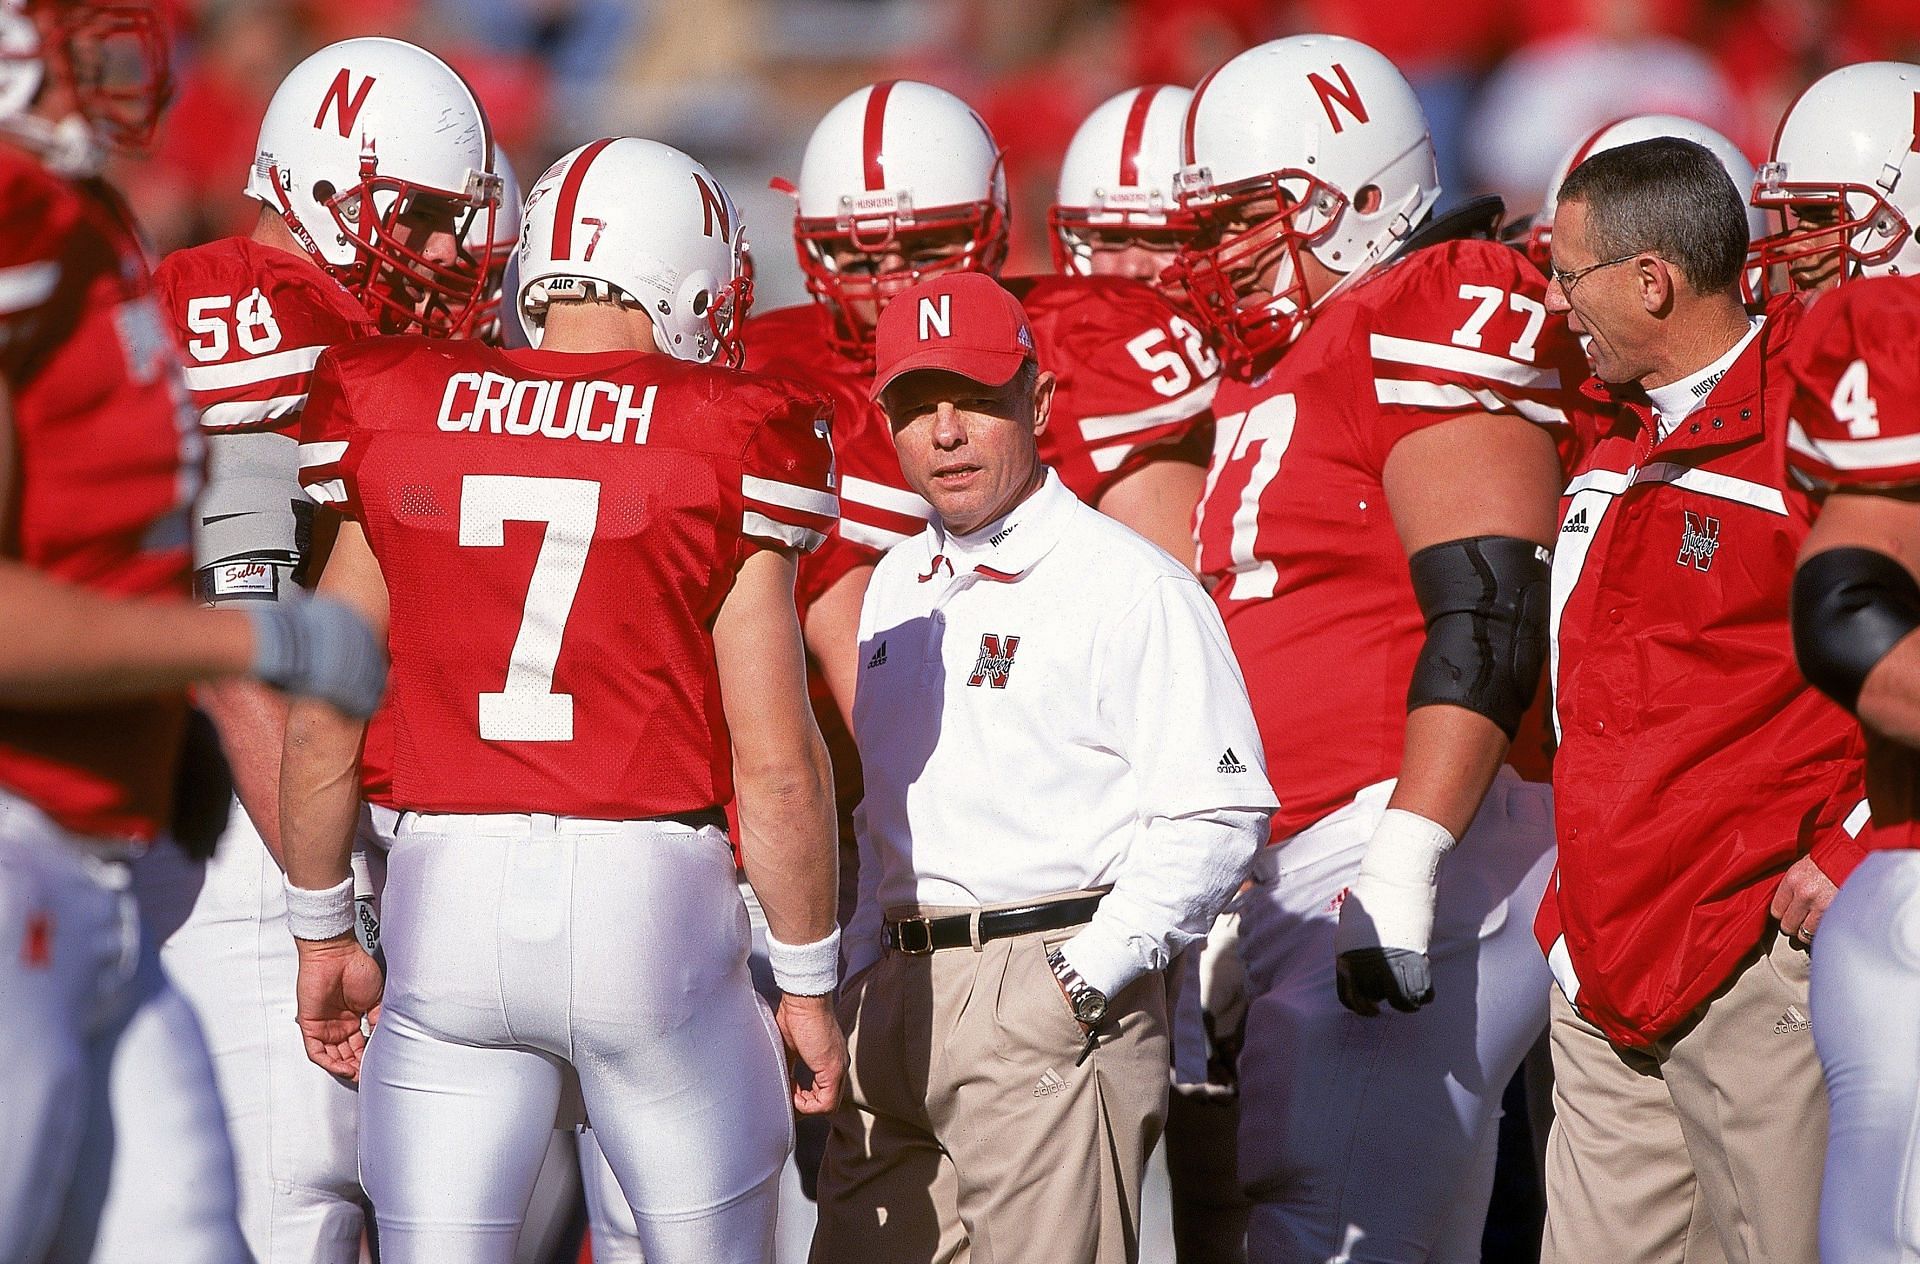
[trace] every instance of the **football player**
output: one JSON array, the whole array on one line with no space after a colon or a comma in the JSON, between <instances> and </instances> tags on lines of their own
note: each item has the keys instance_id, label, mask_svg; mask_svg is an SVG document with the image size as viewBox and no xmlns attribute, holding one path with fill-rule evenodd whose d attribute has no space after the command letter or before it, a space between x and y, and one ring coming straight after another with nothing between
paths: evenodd
<instances>
[{"instance_id":1,"label":"football player","mask_svg":"<svg viewBox=\"0 0 1920 1264\"><path fill-rule=\"evenodd\" d=\"M246 676L316 693L363 714L378 700L385 670L369 629L332 602L209 615L190 606L189 506L201 482L201 449L136 229L115 191L96 177L109 149L150 135L166 98L165 28L151 5L9 0L0 9L0 201L12 226L0 248L0 855L0 1070L6 1084L9 1143L0 1156L0 1260L146 1261L161 1242L169 1259L236 1262L250 1258L236 1224L233 1162L203 1038L191 1011L165 980L130 893L129 860L168 830L191 681Z\"/></svg>"},{"instance_id":2,"label":"football player","mask_svg":"<svg viewBox=\"0 0 1920 1264\"><path fill-rule=\"evenodd\" d=\"M1920 66L1895 62L1869 62L1840 67L1806 88L1781 120L1769 155L1752 186L1751 204L1782 213L1782 229L1757 243L1758 261L1769 281L1785 274L1788 289L1817 293L1856 277L1920 274L1920 241L1915 238L1920 209Z\"/></svg>"},{"instance_id":3,"label":"football player","mask_svg":"<svg viewBox=\"0 0 1920 1264\"><path fill-rule=\"evenodd\" d=\"M1403 75L1374 49L1344 37L1298 36L1249 49L1203 79L1189 108L1178 191L1197 231L1168 279L1186 287L1233 366L1216 399L1217 436L1199 521L1199 557L1248 680L1282 808L1242 903L1241 942L1252 1000L1239 1067L1242 1099L1239 1175L1251 1199L1251 1259L1476 1260L1492 1180L1500 1094L1546 1022L1549 975L1526 925L1553 864L1549 790L1502 769L1509 741L1542 675L1548 544L1554 537L1562 373L1584 377L1577 345L1543 307L1544 279L1518 253L1431 216L1440 191L1426 119Z\"/></svg>"},{"instance_id":4,"label":"football player","mask_svg":"<svg viewBox=\"0 0 1920 1264\"><path fill-rule=\"evenodd\" d=\"M1920 498L1920 361L1920 280L1869 278L1822 299L1806 317L1790 363L1798 388L1788 456L1796 474L1828 493L1803 546L1793 588L1793 631L1797 658L1809 680L1860 718L1867 738L1870 823L1860 840L1875 847L1844 884L1818 924L1819 946L1812 960L1812 1029L1826 1078L1831 1114L1818 1226L1821 1258L1887 1264L1920 1257L1920 1173L1911 1160L1920 1141L1920 863L1920 752L1920 641L1909 635L1920 626Z\"/></svg>"},{"instance_id":5,"label":"football player","mask_svg":"<svg viewBox=\"0 0 1920 1264\"><path fill-rule=\"evenodd\" d=\"M316 357L333 345L407 327L447 333L482 319L491 247L518 214L494 213L500 186L483 109L461 78L435 55L402 41L369 37L339 42L306 58L286 76L266 109L245 191L259 205L253 232L175 252L158 268L157 287L180 346L209 454L209 481L198 505L197 581L200 598L216 607L269 608L310 585L314 555L325 550L298 478L298 427ZM200 701L217 725L239 791L206 874L178 851L156 852L142 872L143 889L179 906L162 960L207 1029L240 1172L242 1227L262 1264L349 1264L359 1258L364 1203L355 1162L355 1090L309 1064L293 1023L296 958L285 925L277 821L284 704L259 689L236 682L204 691ZM362 770L368 807L362 833L382 845L391 830L388 716L375 717ZM383 854L376 846L359 861L371 887ZM446 124L423 129L423 116Z\"/></svg>"},{"instance_id":6,"label":"football player","mask_svg":"<svg viewBox=\"0 0 1920 1264\"><path fill-rule=\"evenodd\" d=\"M1049 241L1055 270L1066 275L1114 275L1154 284L1176 255L1190 221L1177 205L1171 183L1180 163L1181 135L1191 90L1170 85L1151 85L1126 90L1098 106L1077 129L1063 159L1054 202L1049 211Z\"/></svg>"},{"instance_id":7,"label":"football player","mask_svg":"<svg viewBox=\"0 0 1920 1264\"><path fill-rule=\"evenodd\" d=\"M652 1261L763 1261L771 1249L778 1176L792 1138L781 1037L802 1069L790 1101L805 1114L833 1109L846 1056L830 1004L837 973L831 802L826 756L807 705L802 640L793 601L796 555L816 546L835 521L829 401L794 382L730 370L748 290L740 273L741 219L707 170L667 146L621 137L581 146L531 189L518 256L518 305L538 345L522 352L418 339L378 339L323 354L303 418L303 480L341 522L320 583L385 625L397 658L393 796L402 810L385 888L387 981L352 935L350 854L361 728L312 707L291 709L282 790L290 926L300 945L300 1026L315 1063L361 1081L360 1162L388 1260L508 1261L570 1068ZM720 806L738 800L741 858L766 914L781 1006L770 1018L748 980L747 928ZM368 1044L362 1021L379 1004L382 1017Z\"/></svg>"}]
</instances>

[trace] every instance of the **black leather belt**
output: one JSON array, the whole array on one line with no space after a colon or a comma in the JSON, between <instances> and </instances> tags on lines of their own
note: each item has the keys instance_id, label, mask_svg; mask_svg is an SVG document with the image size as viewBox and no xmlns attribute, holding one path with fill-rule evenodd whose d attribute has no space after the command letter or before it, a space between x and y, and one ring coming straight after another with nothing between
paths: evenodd
<instances>
[{"instance_id":1,"label":"black leather belt","mask_svg":"<svg viewBox=\"0 0 1920 1264\"><path fill-rule=\"evenodd\" d=\"M1103 896L1092 895L1027 906L987 911L977 914L979 942L1078 925L1091 919ZM887 921L882 932L886 944L899 952L922 956L940 950L971 947L976 942L973 931L976 914L958 914L936 917L915 917Z\"/></svg>"}]
</instances>

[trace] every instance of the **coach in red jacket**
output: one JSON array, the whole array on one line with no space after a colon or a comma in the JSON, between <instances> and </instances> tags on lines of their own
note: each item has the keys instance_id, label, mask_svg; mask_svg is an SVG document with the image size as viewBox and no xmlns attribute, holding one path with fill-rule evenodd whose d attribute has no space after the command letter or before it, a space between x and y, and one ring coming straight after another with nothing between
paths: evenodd
<instances>
[{"instance_id":1,"label":"coach in red jacket","mask_svg":"<svg viewBox=\"0 0 1920 1264\"><path fill-rule=\"evenodd\" d=\"M1801 308L1788 299L1750 316L1738 285L1747 243L1742 198L1707 149L1661 138L1594 155L1567 178L1556 215L1548 305L1588 339L1600 419L1564 497L1552 582L1553 681L1561 746L1554 773L1560 868L1537 925L1559 983L1551 1029L1557 1111L1548 1153L1546 1262L1724 1259L1732 1264L1815 1264L1817 1184L1828 1106L1808 1019L1808 951L1820 914L1863 853L1863 742L1843 711L1804 683L1795 669L1788 620L1793 561L1813 517L1810 497L1787 475L1785 443L1794 388L1784 362Z\"/></svg>"}]
</instances>

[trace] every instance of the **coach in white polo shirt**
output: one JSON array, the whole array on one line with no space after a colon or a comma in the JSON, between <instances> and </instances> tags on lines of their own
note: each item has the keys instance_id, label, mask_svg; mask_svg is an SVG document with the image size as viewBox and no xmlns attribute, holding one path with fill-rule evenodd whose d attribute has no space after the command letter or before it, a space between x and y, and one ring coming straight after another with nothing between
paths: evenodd
<instances>
[{"instance_id":1,"label":"coach in white polo shirt","mask_svg":"<svg viewBox=\"0 0 1920 1264\"><path fill-rule=\"evenodd\" d=\"M1206 928L1236 887L1275 807L1244 685L1214 606L1183 564L1079 502L1037 458L1055 377L1035 363L1024 311L986 275L954 274L915 287L891 301L878 325L876 395L889 416L904 477L935 509L932 525L882 558L865 593L854 725L867 787L859 823L861 902L846 937L849 979L841 999L852 1059L848 1097L835 1118L820 1180L815 1262L945 1260L966 1242L975 1261L1055 1264L1136 1259L1140 1174L1164 1119L1168 1077L1165 965Z\"/></svg>"}]
</instances>

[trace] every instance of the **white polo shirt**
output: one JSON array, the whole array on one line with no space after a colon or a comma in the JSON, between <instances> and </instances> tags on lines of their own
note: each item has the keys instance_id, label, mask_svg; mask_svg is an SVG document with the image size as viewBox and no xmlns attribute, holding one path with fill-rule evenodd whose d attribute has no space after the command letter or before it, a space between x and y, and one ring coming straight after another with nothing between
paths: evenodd
<instances>
[{"instance_id":1,"label":"white polo shirt","mask_svg":"<svg viewBox=\"0 0 1920 1264\"><path fill-rule=\"evenodd\" d=\"M1048 470L1043 486L1009 514L969 535L949 535L937 521L881 559L867 589L860 623L860 671L853 718L866 788L857 821L861 855L860 905L847 934L849 973L878 957L883 912L917 904L969 907L1019 901L1112 884L1093 922L1061 950L1080 975L1110 996L1202 934L1235 888L1276 807L1248 695L1215 605L1188 570L1134 532L1084 505Z\"/></svg>"}]
</instances>

